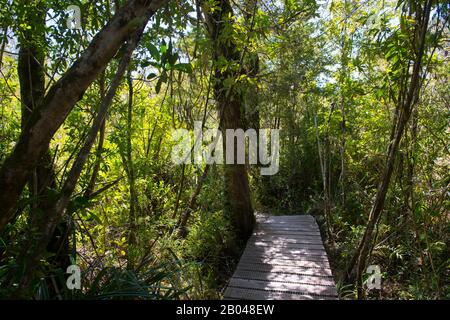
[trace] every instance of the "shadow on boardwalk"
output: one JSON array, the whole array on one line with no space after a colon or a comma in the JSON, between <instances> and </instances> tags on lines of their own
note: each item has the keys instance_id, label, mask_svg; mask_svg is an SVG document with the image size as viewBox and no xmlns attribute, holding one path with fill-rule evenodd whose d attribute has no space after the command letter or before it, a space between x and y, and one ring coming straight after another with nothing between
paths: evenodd
<instances>
[{"instance_id":1,"label":"shadow on boardwalk","mask_svg":"<svg viewBox=\"0 0 450 320\"><path fill-rule=\"evenodd\" d=\"M314 218L308 215L293 215L289 216L258 216L256 229L248 242L237 267L224 293L224 299L261 300L300 300L323 299L337 299L337 293L336 288L318 226Z\"/></svg>"}]
</instances>

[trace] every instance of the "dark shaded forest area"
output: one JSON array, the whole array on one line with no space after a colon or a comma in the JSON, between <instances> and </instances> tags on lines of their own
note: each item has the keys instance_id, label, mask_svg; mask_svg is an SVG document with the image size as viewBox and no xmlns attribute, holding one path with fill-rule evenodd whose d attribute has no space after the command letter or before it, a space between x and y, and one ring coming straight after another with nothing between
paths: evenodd
<instances>
[{"instance_id":1,"label":"dark shaded forest area","mask_svg":"<svg viewBox=\"0 0 450 320\"><path fill-rule=\"evenodd\" d=\"M260 215L312 215L319 224L340 299L450 299L450 179L449 170L450 56L449 0L192 0L0 0L0 299L55 300L98 299L220 299ZM367 287L369 265L380 267L382 287L372 291ZM245 134L241 147L227 131ZM68 279L80 271L80 280Z\"/></svg>"}]
</instances>

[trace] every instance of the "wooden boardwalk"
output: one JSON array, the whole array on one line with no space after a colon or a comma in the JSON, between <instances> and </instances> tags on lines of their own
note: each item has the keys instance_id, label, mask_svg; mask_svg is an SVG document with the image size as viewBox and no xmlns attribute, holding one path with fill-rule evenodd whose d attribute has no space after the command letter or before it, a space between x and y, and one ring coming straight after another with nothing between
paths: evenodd
<instances>
[{"instance_id":1,"label":"wooden boardwalk","mask_svg":"<svg viewBox=\"0 0 450 320\"><path fill-rule=\"evenodd\" d=\"M294 300L317 299L337 299L337 292L318 226L314 218L308 215L297 215L293 216L274 216L258 217L254 233L249 240L236 269L224 293L224 299L261 300Z\"/></svg>"}]
</instances>

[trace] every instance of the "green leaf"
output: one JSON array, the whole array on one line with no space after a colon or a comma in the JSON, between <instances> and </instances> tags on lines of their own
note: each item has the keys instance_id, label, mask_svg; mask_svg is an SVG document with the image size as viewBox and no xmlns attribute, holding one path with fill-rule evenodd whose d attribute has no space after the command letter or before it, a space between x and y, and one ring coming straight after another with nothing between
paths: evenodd
<instances>
[{"instance_id":1,"label":"green leaf","mask_svg":"<svg viewBox=\"0 0 450 320\"><path fill-rule=\"evenodd\" d=\"M156 77L158 75L154 73L149 73L147 76L147 80L150 80Z\"/></svg>"},{"instance_id":2,"label":"green leaf","mask_svg":"<svg viewBox=\"0 0 450 320\"><path fill-rule=\"evenodd\" d=\"M163 56L167 51L167 47L165 43L163 45L162 44L160 48L160 52Z\"/></svg>"},{"instance_id":3,"label":"green leaf","mask_svg":"<svg viewBox=\"0 0 450 320\"><path fill-rule=\"evenodd\" d=\"M161 64L157 63L159 62L154 61L150 61L149 65L153 66L154 67L159 69L160 67L161 69Z\"/></svg>"},{"instance_id":4,"label":"green leaf","mask_svg":"<svg viewBox=\"0 0 450 320\"><path fill-rule=\"evenodd\" d=\"M160 78L163 83L167 82L168 78L166 70L165 72L164 70L161 74Z\"/></svg>"},{"instance_id":5,"label":"green leaf","mask_svg":"<svg viewBox=\"0 0 450 320\"><path fill-rule=\"evenodd\" d=\"M192 73L192 65L189 63L178 63L173 66L173 69L176 70L187 73Z\"/></svg>"},{"instance_id":6,"label":"green leaf","mask_svg":"<svg viewBox=\"0 0 450 320\"><path fill-rule=\"evenodd\" d=\"M177 61L179 57L178 53L173 53L168 56L168 61L171 66L175 65L175 64Z\"/></svg>"},{"instance_id":7,"label":"green leaf","mask_svg":"<svg viewBox=\"0 0 450 320\"><path fill-rule=\"evenodd\" d=\"M99 217L99 216L94 213L95 212L89 211L87 216L87 220L89 221L91 220L95 220L98 224L102 224L102 220Z\"/></svg>"},{"instance_id":8,"label":"green leaf","mask_svg":"<svg viewBox=\"0 0 450 320\"><path fill-rule=\"evenodd\" d=\"M150 43L148 43L147 46L146 46L149 51L151 56L157 61L161 60L160 59L160 54L156 46Z\"/></svg>"},{"instance_id":9,"label":"green leaf","mask_svg":"<svg viewBox=\"0 0 450 320\"><path fill-rule=\"evenodd\" d=\"M156 85L155 89L157 94L159 94L161 88L162 82L162 78L159 78L159 79Z\"/></svg>"},{"instance_id":10,"label":"green leaf","mask_svg":"<svg viewBox=\"0 0 450 320\"><path fill-rule=\"evenodd\" d=\"M141 62L141 66L142 68L146 68L146 67L150 66L151 62L152 61L146 60L145 60Z\"/></svg>"}]
</instances>

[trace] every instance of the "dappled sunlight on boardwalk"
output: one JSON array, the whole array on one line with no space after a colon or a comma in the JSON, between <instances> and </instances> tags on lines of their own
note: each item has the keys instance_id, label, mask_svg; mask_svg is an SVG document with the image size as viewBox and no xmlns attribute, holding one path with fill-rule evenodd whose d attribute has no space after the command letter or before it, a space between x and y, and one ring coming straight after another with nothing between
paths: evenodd
<instances>
[{"instance_id":1,"label":"dappled sunlight on boardwalk","mask_svg":"<svg viewBox=\"0 0 450 320\"><path fill-rule=\"evenodd\" d=\"M248 241L235 272L230 280L224 295L224 299L238 299L251 300L256 299L283 300L337 299L337 292L321 237L319 229L313 217L308 215L295 216L274 216L258 218L258 222L253 235Z\"/></svg>"}]
</instances>

